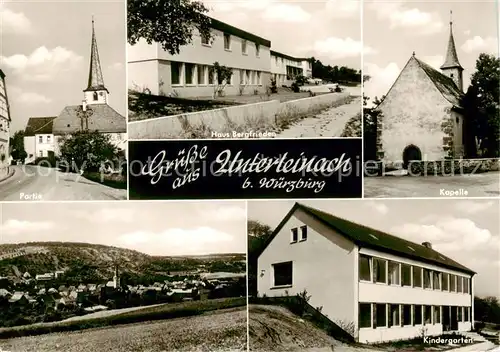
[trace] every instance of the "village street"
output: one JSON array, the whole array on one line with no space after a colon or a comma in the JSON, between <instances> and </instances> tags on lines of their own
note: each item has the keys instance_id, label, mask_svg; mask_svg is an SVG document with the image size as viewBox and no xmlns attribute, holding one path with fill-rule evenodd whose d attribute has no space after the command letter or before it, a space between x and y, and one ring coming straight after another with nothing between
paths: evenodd
<instances>
[{"instance_id":1,"label":"village street","mask_svg":"<svg viewBox=\"0 0 500 352\"><path fill-rule=\"evenodd\" d=\"M5 180L0 183L0 201L13 201L32 200L36 201L57 200L126 200L127 196L126 190L112 188L86 179L78 174L61 172L56 169L24 165L26 166L12 166L14 169L14 175Z\"/></svg>"},{"instance_id":2,"label":"village street","mask_svg":"<svg viewBox=\"0 0 500 352\"><path fill-rule=\"evenodd\" d=\"M290 127L276 135L276 138L291 138L328 137L340 137L348 121L357 115L361 115L361 98L357 97L350 102L350 103L336 107L331 108L315 116L305 118L290 126Z\"/></svg>"},{"instance_id":3,"label":"village street","mask_svg":"<svg viewBox=\"0 0 500 352\"><path fill-rule=\"evenodd\" d=\"M441 176L398 176L364 177L364 197L381 198L418 197L451 197L451 193L455 192L454 196L469 197L497 197L500 193L500 172L490 172L481 174L465 175Z\"/></svg>"}]
</instances>

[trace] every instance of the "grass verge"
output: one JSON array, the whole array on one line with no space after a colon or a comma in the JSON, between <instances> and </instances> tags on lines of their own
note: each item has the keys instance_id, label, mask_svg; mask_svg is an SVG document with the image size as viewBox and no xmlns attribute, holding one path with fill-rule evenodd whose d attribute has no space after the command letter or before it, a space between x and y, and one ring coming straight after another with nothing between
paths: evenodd
<instances>
[{"instance_id":1,"label":"grass verge","mask_svg":"<svg viewBox=\"0 0 500 352\"><path fill-rule=\"evenodd\" d=\"M230 298L185 302L174 304L168 304L125 313L119 314L112 316L85 320L36 324L0 329L0 339L5 339L26 336L30 336L61 332L75 331L93 328L97 328L115 325L119 325L151 321L177 318L200 315L206 312L222 309L240 307L246 305L246 297L239 297L237 298Z\"/></svg>"},{"instance_id":2,"label":"grass verge","mask_svg":"<svg viewBox=\"0 0 500 352\"><path fill-rule=\"evenodd\" d=\"M101 174L98 172L89 172L82 175L87 179L107 186L118 189L127 189L127 180L125 176L119 174L117 175L104 175L104 177L101 181Z\"/></svg>"}]
</instances>

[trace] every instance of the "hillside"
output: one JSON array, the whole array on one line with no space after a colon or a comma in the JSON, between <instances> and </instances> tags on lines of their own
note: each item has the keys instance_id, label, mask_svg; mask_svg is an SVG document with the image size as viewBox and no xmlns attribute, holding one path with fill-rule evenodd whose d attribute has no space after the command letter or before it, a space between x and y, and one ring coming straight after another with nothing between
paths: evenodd
<instances>
[{"instance_id":1,"label":"hillside","mask_svg":"<svg viewBox=\"0 0 500 352\"><path fill-rule=\"evenodd\" d=\"M275 352L295 351L324 352L330 351L347 352L364 352L375 351L372 349L352 346L341 343L330 336L324 331L316 327L310 322L297 317L285 308L277 306L257 305L249 305L249 339L250 351L256 352L277 351Z\"/></svg>"},{"instance_id":2,"label":"hillside","mask_svg":"<svg viewBox=\"0 0 500 352\"><path fill-rule=\"evenodd\" d=\"M244 261L245 254L215 254L204 256L165 257L151 256L134 250L95 244L68 242L32 242L20 244L0 244L0 276L6 276L19 278L27 271L31 276L59 270L65 271L65 276L79 277L80 281L91 281L112 278L114 265L118 266L121 273L129 277L160 276L166 276L172 272L191 271L201 268L208 271L228 271L232 272L245 271Z\"/></svg>"}]
</instances>

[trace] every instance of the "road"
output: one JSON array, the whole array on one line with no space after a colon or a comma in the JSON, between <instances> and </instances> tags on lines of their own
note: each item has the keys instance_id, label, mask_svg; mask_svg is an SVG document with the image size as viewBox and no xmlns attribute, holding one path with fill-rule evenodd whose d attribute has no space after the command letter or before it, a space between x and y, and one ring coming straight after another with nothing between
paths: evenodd
<instances>
[{"instance_id":1,"label":"road","mask_svg":"<svg viewBox=\"0 0 500 352\"><path fill-rule=\"evenodd\" d=\"M449 194L455 192L454 196L463 197L498 197L500 194L500 172L490 172L481 174L465 175L441 176L398 176L364 177L364 196L368 198L388 198L411 197L452 197L445 195L445 191Z\"/></svg>"},{"instance_id":2,"label":"road","mask_svg":"<svg viewBox=\"0 0 500 352\"><path fill-rule=\"evenodd\" d=\"M25 352L52 352L56 351L73 352L159 352L163 351L224 352L246 351L247 339L247 316L246 307L241 308L223 309L198 316L115 326L62 333L57 333L0 340L0 351Z\"/></svg>"},{"instance_id":3,"label":"road","mask_svg":"<svg viewBox=\"0 0 500 352\"><path fill-rule=\"evenodd\" d=\"M25 200L29 201L52 200L127 200L127 190L112 188L86 179L78 174L61 172L55 169L36 166L23 165L21 166L12 166L15 172L13 176L1 182L0 183L0 201L21 201Z\"/></svg>"},{"instance_id":4,"label":"road","mask_svg":"<svg viewBox=\"0 0 500 352\"><path fill-rule=\"evenodd\" d=\"M276 138L297 138L320 137L340 137L349 119L357 115L361 116L361 98L357 97L347 104L331 108L315 116L305 118L293 124L285 130L278 134L277 134Z\"/></svg>"}]
</instances>

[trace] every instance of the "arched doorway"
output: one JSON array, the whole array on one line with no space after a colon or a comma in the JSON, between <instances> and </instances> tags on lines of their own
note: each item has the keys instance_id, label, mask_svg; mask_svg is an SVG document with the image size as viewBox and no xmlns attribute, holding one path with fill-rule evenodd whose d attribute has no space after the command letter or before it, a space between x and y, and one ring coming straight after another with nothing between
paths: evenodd
<instances>
[{"instance_id":1,"label":"arched doorway","mask_svg":"<svg viewBox=\"0 0 500 352\"><path fill-rule=\"evenodd\" d=\"M406 147L403 152L403 165L404 169L407 169L410 161L417 161L422 160L422 156L421 151L418 147L412 144Z\"/></svg>"}]
</instances>

